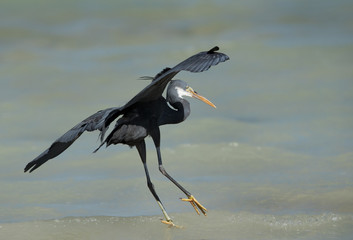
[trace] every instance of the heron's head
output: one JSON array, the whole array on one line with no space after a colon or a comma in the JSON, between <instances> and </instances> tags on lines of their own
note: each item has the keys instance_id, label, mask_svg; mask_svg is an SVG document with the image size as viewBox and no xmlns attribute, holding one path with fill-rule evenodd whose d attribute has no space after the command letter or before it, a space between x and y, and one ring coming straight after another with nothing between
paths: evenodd
<instances>
[{"instance_id":1,"label":"heron's head","mask_svg":"<svg viewBox=\"0 0 353 240\"><path fill-rule=\"evenodd\" d=\"M185 96L194 98L198 99L215 108L217 107L210 101L204 97L200 95L195 91L185 82L181 80L172 80L168 87L167 94L167 98L169 102L174 102L184 98Z\"/></svg>"}]
</instances>

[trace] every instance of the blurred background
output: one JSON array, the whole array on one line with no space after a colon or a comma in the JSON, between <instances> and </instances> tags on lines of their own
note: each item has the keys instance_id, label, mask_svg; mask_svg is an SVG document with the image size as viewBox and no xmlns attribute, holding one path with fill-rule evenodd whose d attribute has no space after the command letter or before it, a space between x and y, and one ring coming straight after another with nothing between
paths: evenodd
<instances>
[{"instance_id":1,"label":"blurred background","mask_svg":"<svg viewBox=\"0 0 353 240\"><path fill-rule=\"evenodd\" d=\"M133 217L133 222L138 225L142 220L155 227L161 214L159 208L146 186L143 168L136 150L120 145L110 147L91 154L98 144L98 132L86 133L64 153L30 174L23 174L23 167L48 147L57 138L86 117L101 109L124 104L149 83L137 80L140 76L153 76L165 67L172 67L193 54L218 46L231 59L202 73L181 72L176 78L185 80L198 92L216 104L217 110L190 98L192 114L184 123L162 127L162 154L166 169L202 203L211 211L206 219L192 215L192 207L180 201L183 194L159 173L153 143L148 139L148 160L153 182L166 208L176 220L192 227L196 232L171 233L173 239L223 239L216 231L222 231L226 240L235 235L255 239L259 230L265 239L281 238L284 231L287 238L318 239L324 236L340 239L349 239L352 234L353 198L353 28L352 1L301 0L235 1L231 0L125 1L83 1L3 0L0 9L0 122L0 224L0 236L14 236L16 229L29 227L33 223L43 227L48 219L56 226L70 216L80 220L94 216ZM69 229L82 237L84 230ZM137 233L125 229L127 237ZM157 216L156 220L140 216ZM205 232L203 226L208 226L210 230ZM151 231L151 240L156 237Z\"/></svg>"}]
</instances>

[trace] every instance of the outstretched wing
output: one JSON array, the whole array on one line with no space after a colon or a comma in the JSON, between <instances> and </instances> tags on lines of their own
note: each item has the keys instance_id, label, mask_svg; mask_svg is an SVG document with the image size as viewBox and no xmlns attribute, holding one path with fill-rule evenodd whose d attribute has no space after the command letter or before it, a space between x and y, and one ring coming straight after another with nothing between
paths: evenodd
<instances>
[{"instance_id":1,"label":"outstretched wing","mask_svg":"<svg viewBox=\"0 0 353 240\"><path fill-rule=\"evenodd\" d=\"M208 70L212 66L216 65L229 59L227 55L217 52L219 50L218 46L211 49L212 50L201 52L192 56L178 64L172 68L166 68L156 75L152 82L133 98L122 108L126 108L137 102L143 102L155 100L159 98L162 94L165 88L169 82L178 72L183 71L198 72L202 72Z\"/></svg>"},{"instance_id":2,"label":"outstretched wing","mask_svg":"<svg viewBox=\"0 0 353 240\"><path fill-rule=\"evenodd\" d=\"M24 170L24 172L30 171L31 172L39 167L47 161L57 156L67 149L77 138L79 138L84 131L89 131L100 130L102 139L107 128L104 123L106 118L113 112L116 114L118 113L120 108L107 108L109 109L102 110L90 116L78 124L68 131L54 142L51 146L36 158L32 161L27 164Z\"/></svg>"},{"instance_id":3,"label":"outstretched wing","mask_svg":"<svg viewBox=\"0 0 353 240\"><path fill-rule=\"evenodd\" d=\"M200 72L206 71L212 66L216 65L219 63L229 60L229 58L226 54L218 52L219 48L217 46L208 51L201 52L190 57L178 64L172 68L165 68L153 78L144 76L140 79L145 80L152 80L152 82L141 91L127 103L122 107L120 111L124 110L139 102L145 102L152 101L157 99L161 96L165 89L167 85L172 79L175 75L181 71ZM119 111L111 113L109 117L105 121L105 126L109 126L111 122L115 120L119 115Z\"/></svg>"}]
</instances>

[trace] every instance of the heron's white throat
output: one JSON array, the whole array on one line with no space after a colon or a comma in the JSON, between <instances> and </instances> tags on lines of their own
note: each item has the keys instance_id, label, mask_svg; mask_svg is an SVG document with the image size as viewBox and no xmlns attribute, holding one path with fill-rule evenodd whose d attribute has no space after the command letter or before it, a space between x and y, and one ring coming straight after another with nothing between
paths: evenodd
<instances>
[{"instance_id":1,"label":"heron's white throat","mask_svg":"<svg viewBox=\"0 0 353 240\"><path fill-rule=\"evenodd\" d=\"M192 94L191 93L187 91L182 88L178 87L175 87L175 88L177 92L178 97L182 99L183 99L184 96L192 97Z\"/></svg>"}]
</instances>

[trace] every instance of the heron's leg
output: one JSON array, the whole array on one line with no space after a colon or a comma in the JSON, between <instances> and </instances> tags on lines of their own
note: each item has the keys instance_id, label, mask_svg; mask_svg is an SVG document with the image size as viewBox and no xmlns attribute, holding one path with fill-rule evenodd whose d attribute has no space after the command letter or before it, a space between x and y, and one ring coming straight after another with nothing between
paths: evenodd
<instances>
[{"instance_id":1,"label":"heron's leg","mask_svg":"<svg viewBox=\"0 0 353 240\"><path fill-rule=\"evenodd\" d=\"M193 195L182 186L168 174L164 167L162 163L162 161L160 149L160 132L158 127L157 126L150 134L154 142L156 148L158 160L159 168L160 172L165 176L178 187L181 191L185 193L188 198L186 199L181 199L182 201L186 201L191 203L197 213L200 214L199 210L205 215L206 215L207 209L196 200Z\"/></svg>"},{"instance_id":2,"label":"heron's leg","mask_svg":"<svg viewBox=\"0 0 353 240\"><path fill-rule=\"evenodd\" d=\"M144 166L145 173L147 181L147 185L150 191L154 197L162 211L163 214L166 220L161 222L168 224L174 226L172 219L169 217L167 213L154 188L154 186L150 179L149 172L147 167L146 158L146 150L145 141L143 140L137 144L136 143L136 147L140 156L141 159Z\"/></svg>"}]
</instances>

